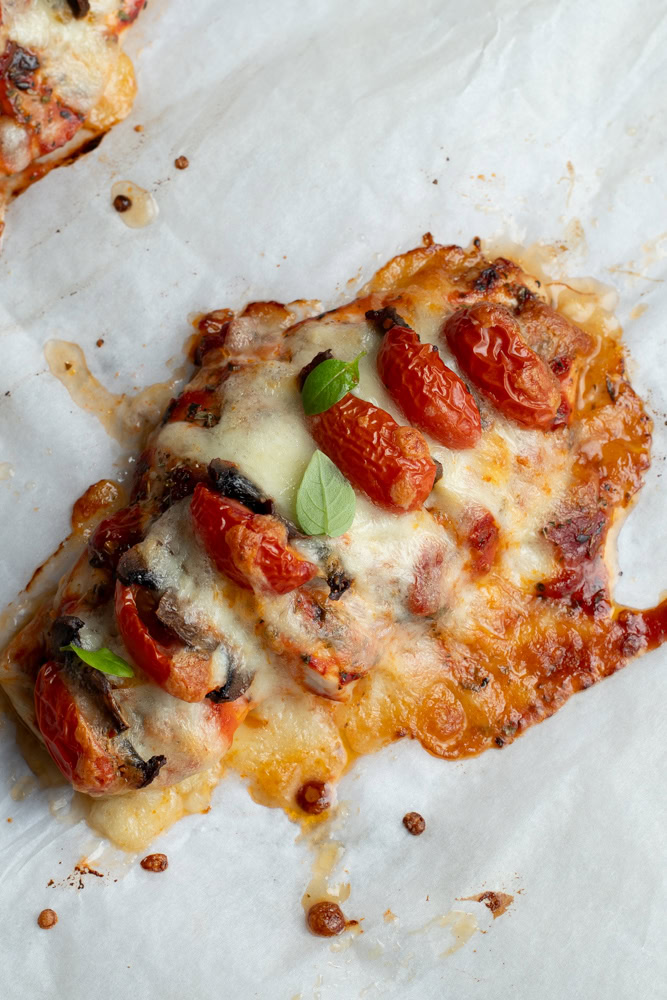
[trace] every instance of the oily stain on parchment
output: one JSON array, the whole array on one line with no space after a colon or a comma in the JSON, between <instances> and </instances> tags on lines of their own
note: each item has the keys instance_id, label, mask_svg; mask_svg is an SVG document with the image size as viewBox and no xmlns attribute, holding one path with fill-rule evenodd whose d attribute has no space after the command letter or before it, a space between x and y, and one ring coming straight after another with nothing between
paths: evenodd
<instances>
[{"instance_id":1,"label":"oily stain on parchment","mask_svg":"<svg viewBox=\"0 0 667 1000\"><path fill-rule=\"evenodd\" d=\"M177 368L170 380L153 384L139 391L134 395L112 393L95 378L88 368L83 350L78 344L60 340L50 340L45 344L44 352L50 371L66 389L75 404L95 416L110 437L127 447L136 447L156 425L175 390L185 374L185 368Z\"/></svg>"}]
</instances>

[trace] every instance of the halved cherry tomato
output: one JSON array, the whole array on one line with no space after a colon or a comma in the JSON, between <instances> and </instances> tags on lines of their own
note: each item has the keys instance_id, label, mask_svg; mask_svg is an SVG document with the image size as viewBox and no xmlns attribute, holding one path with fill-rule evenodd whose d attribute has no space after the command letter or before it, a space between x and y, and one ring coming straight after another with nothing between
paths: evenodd
<instances>
[{"instance_id":1,"label":"halved cherry tomato","mask_svg":"<svg viewBox=\"0 0 667 1000\"><path fill-rule=\"evenodd\" d=\"M150 607L150 593L140 586L128 586L117 580L115 596L115 608L117 624L125 646L133 662L149 677L174 697L187 702L199 702L216 686L211 678L211 655L186 646L178 636L161 623Z\"/></svg>"},{"instance_id":2,"label":"halved cherry tomato","mask_svg":"<svg viewBox=\"0 0 667 1000\"><path fill-rule=\"evenodd\" d=\"M103 794L117 781L117 768L112 758L100 744L90 725L83 717L62 675L62 666L54 661L49 661L41 667L36 679L34 697L36 721L48 752L67 780L75 787L90 794Z\"/></svg>"},{"instance_id":3,"label":"halved cherry tomato","mask_svg":"<svg viewBox=\"0 0 667 1000\"><path fill-rule=\"evenodd\" d=\"M430 455L426 441L420 431L410 426L401 426L384 410L349 393L325 412L307 418L311 433L319 447L338 467L345 477L379 506L395 511L410 511L420 508L433 488L438 467Z\"/></svg>"},{"instance_id":4,"label":"halved cherry tomato","mask_svg":"<svg viewBox=\"0 0 667 1000\"><path fill-rule=\"evenodd\" d=\"M446 321L443 332L459 364L474 383L493 403L501 413L525 427L546 430L552 426L562 398L557 379L544 360L529 347L522 338L517 321L508 309L498 304L482 302L459 310Z\"/></svg>"},{"instance_id":5,"label":"halved cherry tomato","mask_svg":"<svg viewBox=\"0 0 667 1000\"><path fill-rule=\"evenodd\" d=\"M461 379L441 359L435 346L422 343L416 332L409 328L395 325L386 332L377 358L378 372L383 383L410 423L430 435L448 448L459 449L474 447L481 435L481 418L473 397Z\"/></svg>"},{"instance_id":6,"label":"halved cherry tomato","mask_svg":"<svg viewBox=\"0 0 667 1000\"><path fill-rule=\"evenodd\" d=\"M284 524L272 515L255 514L238 501L221 496L200 483L195 490L191 506L192 517L197 532L218 570L244 589L266 590L278 594L285 594L304 584L319 572L318 567L302 557L287 545L287 530Z\"/></svg>"}]
</instances>

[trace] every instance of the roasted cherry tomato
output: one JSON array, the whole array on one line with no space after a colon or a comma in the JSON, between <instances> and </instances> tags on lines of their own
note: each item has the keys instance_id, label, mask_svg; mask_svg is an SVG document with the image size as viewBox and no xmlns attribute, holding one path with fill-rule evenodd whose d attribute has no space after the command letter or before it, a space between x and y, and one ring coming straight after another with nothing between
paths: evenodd
<instances>
[{"instance_id":1,"label":"roasted cherry tomato","mask_svg":"<svg viewBox=\"0 0 667 1000\"><path fill-rule=\"evenodd\" d=\"M187 702L201 701L214 687L211 677L211 655L185 645L179 637L160 622L151 606L152 593L139 586L127 586L117 580L115 598L115 608L117 624L125 646L133 662L150 678L174 697Z\"/></svg>"},{"instance_id":2,"label":"roasted cherry tomato","mask_svg":"<svg viewBox=\"0 0 667 1000\"><path fill-rule=\"evenodd\" d=\"M525 427L545 430L551 428L562 399L558 380L548 366L523 340L518 323L510 311L499 304L482 302L456 312L446 321L443 332L459 364L472 381L492 402L502 414Z\"/></svg>"},{"instance_id":3,"label":"roasted cherry tomato","mask_svg":"<svg viewBox=\"0 0 667 1000\"><path fill-rule=\"evenodd\" d=\"M242 588L264 590L279 594L285 594L304 584L318 573L318 567L302 557L287 544L287 530L284 524L272 515L255 514L239 502L220 495L201 484L196 487L191 506L191 512L195 527L205 547L218 569Z\"/></svg>"},{"instance_id":4,"label":"roasted cherry tomato","mask_svg":"<svg viewBox=\"0 0 667 1000\"><path fill-rule=\"evenodd\" d=\"M379 376L392 398L412 425L429 434L438 442L453 450L474 447L481 435L481 421L479 411L473 397L459 376L444 364L434 345L422 344L417 334L411 328L395 325L386 332L376 360Z\"/></svg>"},{"instance_id":5,"label":"roasted cherry tomato","mask_svg":"<svg viewBox=\"0 0 667 1000\"><path fill-rule=\"evenodd\" d=\"M116 764L100 744L90 725L81 714L62 674L62 666L54 661L49 661L41 667L36 679L34 697L36 721L48 752L65 777L74 787L91 794L102 794L115 783L117 776Z\"/></svg>"},{"instance_id":6,"label":"roasted cherry tomato","mask_svg":"<svg viewBox=\"0 0 667 1000\"><path fill-rule=\"evenodd\" d=\"M399 425L386 411L349 393L325 412L307 418L310 430L320 449L335 463L346 478L379 506L396 511L408 511L420 508L433 488L438 468L430 455L426 441L420 431L412 427Z\"/></svg>"},{"instance_id":7,"label":"roasted cherry tomato","mask_svg":"<svg viewBox=\"0 0 667 1000\"><path fill-rule=\"evenodd\" d=\"M143 524L145 516L144 512L139 504L133 504L118 511L109 517L101 521L90 537L88 544L89 562L94 566L114 570L122 554L143 539Z\"/></svg>"}]
</instances>

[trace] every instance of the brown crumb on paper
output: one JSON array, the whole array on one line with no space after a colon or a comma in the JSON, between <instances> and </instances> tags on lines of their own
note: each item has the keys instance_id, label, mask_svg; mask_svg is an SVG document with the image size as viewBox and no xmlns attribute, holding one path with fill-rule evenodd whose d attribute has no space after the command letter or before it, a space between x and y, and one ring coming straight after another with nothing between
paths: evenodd
<instances>
[{"instance_id":1,"label":"brown crumb on paper","mask_svg":"<svg viewBox=\"0 0 667 1000\"><path fill-rule=\"evenodd\" d=\"M503 892L487 891L482 893L468 897L462 897L466 900L481 902L491 911L494 919L504 914L507 910L514 900L514 896Z\"/></svg>"},{"instance_id":2,"label":"brown crumb on paper","mask_svg":"<svg viewBox=\"0 0 667 1000\"><path fill-rule=\"evenodd\" d=\"M48 929L54 926L58 921L57 913L53 910L48 908L41 911L37 919L38 926L43 929Z\"/></svg>"},{"instance_id":3,"label":"brown crumb on paper","mask_svg":"<svg viewBox=\"0 0 667 1000\"><path fill-rule=\"evenodd\" d=\"M95 869L90 866L85 862L81 862L75 866L75 872L84 875L89 874L101 878L105 877L103 873Z\"/></svg>"},{"instance_id":4,"label":"brown crumb on paper","mask_svg":"<svg viewBox=\"0 0 667 1000\"><path fill-rule=\"evenodd\" d=\"M310 907L307 916L308 927L314 935L328 937L335 936L343 932L347 926L345 917L339 905L328 901L321 901Z\"/></svg>"},{"instance_id":5,"label":"brown crumb on paper","mask_svg":"<svg viewBox=\"0 0 667 1000\"><path fill-rule=\"evenodd\" d=\"M319 815L331 806L331 795L328 785L324 782L311 780L303 784L298 790L296 796L297 802L301 810L312 815Z\"/></svg>"},{"instance_id":6,"label":"brown crumb on paper","mask_svg":"<svg viewBox=\"0 0 667 1000\"><path fill-rule=\"evenodd\" d=\"M96 342L96 346L99 348L101 348L104 344L104 340L103 338L99 338Z\"/></svg>"},{"instance_id":7,"label":"brown crumb on paper","mask_svg":"<svg viewBox=\"0 0 667 1000\"><path fill-rule=\"evenodd\" d=\"M168 866L168 859L166 855L161 853L154 853L143 858L140 863L142 868L148 871L155 872L162 872L166 870Z\"/></svg>"},{"instance_id":8,"label":"brown crumb on paper","mask_svg":"<svg viewBox=\"0 0 667 1000\"><path fill-rule=\"evenodd\" d=\"M418 812L408 812L403 818L403 823L408 832L414 836L420 835L424 832L426 824L424 818Z\"/></svg>"},{"instance_id":9,"label":"brown crumb on paper","mask_svg":"<svg viewBox=\"0 0 667 1000\"><path fill-rule=\"evenodd\" d=\"M389 907L384 913L383 916L385 922L388 923L394 922L397 918L395 914L394 914Z\"/></svg>"},{"instance_id":10,"label":"brown crumb on paper","mask_svg":"<svg viewBox=\"0 0 667 1000\"><path fill-rule=\"evenodd\" d=\"M189 165L189 161L187 157L183 155L176 157L174 162L174 166L179 170L183 170L187 169Z\"/></svg>"}]
</instances>

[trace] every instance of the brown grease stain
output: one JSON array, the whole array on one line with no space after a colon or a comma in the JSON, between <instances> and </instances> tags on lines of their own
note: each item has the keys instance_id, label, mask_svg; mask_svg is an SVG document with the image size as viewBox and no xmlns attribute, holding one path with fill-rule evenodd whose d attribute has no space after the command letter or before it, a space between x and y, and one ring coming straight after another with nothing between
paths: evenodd
<instances>
[{"instance_id":1,"label":"brown grease stain","mask_svg":"<svg viewBox=\"0 0 667 1000\"><path fill-rule=\"evenodd\" d=\"M133 395L112 393L95 378L88 368L83 350L77 343L51 339L45 345L44 352L50 371L66 389L76 405L90 413L100 422L109 436L127 447L140 447L150 431L155 427L182 377L180 368L168 381L152 384Z\"/></svg>"}]
</instances>

